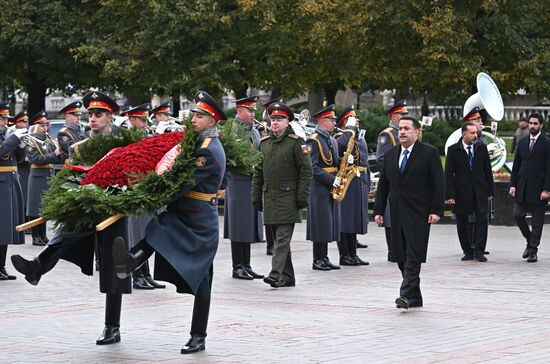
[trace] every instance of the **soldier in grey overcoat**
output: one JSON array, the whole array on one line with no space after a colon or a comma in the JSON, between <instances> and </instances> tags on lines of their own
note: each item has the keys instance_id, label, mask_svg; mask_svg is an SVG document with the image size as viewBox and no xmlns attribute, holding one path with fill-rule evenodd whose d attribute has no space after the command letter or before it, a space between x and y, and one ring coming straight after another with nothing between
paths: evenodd
<instances>
[{"instance_id":1,"label":"soldier in grey overcoat","mask_svg":"<svg viewBox=\"0 0 550 364\"><path fill-rule=\"evenodd\" d=\"M231 250L233 271L231 276L236 279L251 280L255 278L262 279L264 276L255 272L251 267L250 261L251 249L251 244L263 241L263 213L256 210L252 204L251 190L252 186L252 176L242 174L228 167L227 172L227 184L225 192L224 225L224 238L231 240ZM250 136L251 147L258 148L261 140L259 131L253 125L258 96L253 96L236 100L236 127L246 130Z\"/></svg>"},{"instance_id":2,"label":"soldier in grey overcoat","mask_svg":"<svg viewBox=\"0 0 550 364\"><path fill-rule=\"evenodd\" d=\"M313 115L318 124L313 134L308 138L307 142L310 152L313 174L307 218L307 228L306 239L313 241L313 269L327 271L333 269L340 269L340 266L331 263L328 257L328 243L340 240L340 203L331 198L331 189L340 185L341 180L337 175L339 164L339 156L337 142L331 135L335 127L336 117L334 110L334 105L331 105Z\"/></svg>"},{"instance_id":3,"label":"soldier in grey overcoat","mask_svg":"<svg viewBox=\"0 0 550 364\"><path fill-rule=\"evenodd\" d=\"M21 142L20 137L27 131L24 129L17 130L9 136L6 135L9 112L9 104L5 103L0 103L0 207L0 216L2 216L2 222L0 225L0 280L15 280L16 277L8 273L5 268L5 263L7 252L7 246L11 244L24 244L24 234L15 230L16 226L24 222L23 196L21 189L17 165L18 160L24 158L24 148L20 148Z\"/></svg>"}]
</instances>

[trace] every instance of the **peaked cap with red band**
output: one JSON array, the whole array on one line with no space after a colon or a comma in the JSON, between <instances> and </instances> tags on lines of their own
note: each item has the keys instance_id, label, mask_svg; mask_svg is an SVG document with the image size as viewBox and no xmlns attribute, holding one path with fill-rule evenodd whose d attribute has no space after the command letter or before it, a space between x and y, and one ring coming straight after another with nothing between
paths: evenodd
<instances>
[{"instance_id":1,"label":"peaked cap with red band","mask_svg":"<svg viewBox=\"0 0 550 364\"><path fill-rule=\"evenodd\" d=\"M294 114L290 108L285 104L283 103L276 102L271 104L270 104L267 109L268 114L271 118L275 118L279 117L286 118L291 122L294 118Z\"/></svg>"},{"instance_id":2,"label":"peaked cap with red band","mask_svg":"<svg viewBox=\"0 0 550 364\"><path fill-rule=\"evenodd\" d=\"M83 102L84 106L88 111L97 109L109 111L110 113L114 113L118 112L119 108L118 104L110 97L106 94L102 92L98 91L92 91L83 96Z\"/></svg>"},{"instance_id":3,"label":"peaked cap with red band","mask_svg":"<svg viewBox=\"0 0 550 364\"><path fill-rule=\"evenodd\" d=\"M212 116L217 123L221 120L226 120L227 118L222 109L212 96L205 91L198 91L194 98L196 105L191 111L208 115Z\"/></svg>"},{"instance_id":4,"label":"peaked cap with red band","mask_svg":"<svg viewBox=\"0 0 550 364\"><path fill-rule=\"evenodd\" d=\"M258 96L250 96L252 97L242 98L240 99L235 101L236 105L236 107L245 107L252 110L257 110L257 102L259 98Z\"/></svg>"},{"instance_id":5,"label":"peaked cap with red band","mask_svg":"<svg viewBox=\"0 0 550 364\"><path fill-rule=\"evenodd\" d=\"M408 111L406 105L406 100L401 100L393 105L389 110L388 108L387 114L390 116L397 113L402 114L408 114Z\"/></svg>"},{"instance_id":6,"label":"peaked cap with red band","mask_svg":"<svg viewBox=\"0 0 550 364\"><path fill-rule=\"evenodd\" d=\"M0 116L3 116L8 117L9 115L9 110L10 104L8 103L0 103Z\"/></svg>"},{"instance_id":7,"label":"peaked cap with red band","mask_svg":"<svg viewBox=\"0 0 550 364\"><path fill-rule=\"evenodd\" d=\"M336 105L332 104L327 107L319 111L312 116L317 120L324 118L336 119L337 118L335 112L335 106Z\"/></svg>"},{"instance_id":8,"label":"peaked cap with red band","mask_svg":"<svg viewBox=\"0 0 550 364\"><path fill-rule=\"evenodd\" d=\"M26 110L24 110L22 111L13 117L13 120L14 124L18 122L28 122L29 120L28 114Z\"/></svg>"},{"instance_id":9,"label":"peaked cap with red band","mask_svg":"<svg viewBox=\"0 0 550 364\"><path fill-rule=\"evenodd\" d=\"M47 117L47 115L45 111L41 111L35 115L31 118L30 117L29 125L35 125L48 122Z\"/></svg>"},{"instance_id":10,"label":"peaked cap with red band","mask_svg":"<svg viewBox=\"0 0 550 364\"><path fill-rule=\"evenodd\" d=\"M61 111L64 114L79 114L80 116L81 112L82 102L80 101L77 101L70 103L64 107Z\"/></svg>"},{"instance_id":11,"label":"peaked cap with red band","mask_svg":"<svg viewBox=\"0 0 550 364\"><path fill-rule=\"evenodd\" d=\"M347 120L350 116L356 116L356 114L354 106L350 104L345 108L343 112L337 119L337 126L342 129L345 125Z\"/></svg>"},{"instance_id":12,"label":"peaked cap with red band","mask_svg":"<svg viewBox=\"0 0 550 364\"><path fill-rule=\"evenodd\" d=\"M126 116L131 117L129 116L142 117L147 117L151 108L151 107L150 103L146 103L127 110L121 113L121 116Z\"/></svg>"},{"instance_id":13,"label":"peaked cap with red band","mask_svg":"<svg viewBox=\"0 0 550 364\"><path fill-rule=\"evenodd\" d=\"M463 122L467 122L476 119L481 118L481 116L479 112L479 108L478 107L474 107L469 113L463 117Z\"/></svg>"},{"instance_id":14,"label":"peaked cap with red band","mask_svg":"<svg viewBox=\"0 0 550 364\"><path fill-rule=\"evenodd\" d=\"M171 103L169 100L168 102L161 104L155 108L151 109L149 112L151 115L161 113L165 113L171 115Z\"/></svg>"}]
</instances>

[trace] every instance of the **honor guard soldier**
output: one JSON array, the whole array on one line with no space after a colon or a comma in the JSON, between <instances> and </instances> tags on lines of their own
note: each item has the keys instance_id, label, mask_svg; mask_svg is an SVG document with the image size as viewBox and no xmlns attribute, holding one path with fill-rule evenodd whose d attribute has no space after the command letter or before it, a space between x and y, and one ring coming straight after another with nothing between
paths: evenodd
<instances>
[{"instance_id":1,"label":"honor guard soldier","mask_svg":"<svg viewBox=\"0 0 550 364\"><path fill-rule=\"evenodd\" d=\"M251 251L251 244L263 241L263 213L256 210L253 205L251 196L252 182L252 175L243 175L233 170L227 169L227 183L225 195L224 222L224 238L231 240L232 267L233 265L232 278L248 280L265 278L264 276L255 272L251 267L250 261ZM257 95L236 100L236 127L244 130L249 134L251 146L258 149L261 139L259 131L254 128L254 118L256 109Z\"/></svg>"},{"instance_id":2,"label":"honor guard soldier","mask_svg":"<svg viewBox=\"0 0 550 364\"><path fill-rule=\"evenodd\" d=\"M121 116L127 116L132 128L134 128L143 131L145 136L150 135L147 122L151 106L148 102L133 108L131 108L121 113ZM130 247L132 247L137 243L142 240L145 235L145 228L151 219L150 214L144 214L135 217L133 216L127 218L128 224L128 234L127 239L129 243ZM134 271L132 275L134 289L140 289L149 290L157 288L165 288L166 286L155 281L150 272L151 271L147 260L143 265Z\"/></svg>"},{"instance_id":3,"label":"honor guard soldier","mask_svg":"<svg viewBox=\"0 0 550 364\"><path fill-rule=\"evenodd\" d=\"M263 113L261 125L256 125L255 127L260 133L262 138L263 138L269 135L269 131L270 119L269 114L267 109L271 104L275 103L284 104L284 98L275 98L264 104L263 105L264 111ZM271 256L273 255L273 249L275 237L272 231L271 232L272 225L265 225L266 245L266 255Z\"/></svg>"},{"instance_id":4,"label":"honor guard soldier","mask_svg":"<svg viewBox=\"0 0 550 364\"><path fill-rule=\"evenodd\" d=\"M19 160L24 159L24 148L21 147L21 137L26 133L26 129L18 129L6 136L9 113L9 103L0 103L0 199L2 202L0 205L0 216L2 216L2 224L0 224L0 281L5 280L15 280L16 277L8 273L5 268L5 264L7 252L7 246L11 244L24 244L24 234L15 230L16 226L24 222L23 195L20 184L17 164Z\"/></svg>"},{"instance_id":5,"label":"honor guard soldier","mask_svg":"<svg viewBox=\"0 0 550 364\"><path fill-rule=\"evenodd\" d=\"M307 141L310 151L310 155L313 171L313 176L307 216L307 228L306 239L313 241L313 269L326 271L340 268L340 266L331 263L328 257L328 243L340 240L340 203L334 200L331 195L331 189L340 185L341 180L337 175L339 163L339 156L337 142L331 135L335 127L336 117L333 104L319 111L313 116L318 124L314 132Z\"/></svg>"},{"instance_id":6,"label":"honor guard soldier","mask_svg":"<svg viewBox=\"0 0 550 364\"><path fill-rule=\"evenodd\" d=\"M81 101L75 101L65 106L61 111L64 115L65 123L64 127L60 129L57 135L57 139L62 152L65 159L69 157L69 150L70 146L84 139L84 136L80 128L81 111L82 103Z\"/></svg>"},{"instance_id":7,"label":"honor guard soldier","mask_svg":"<svg viewBox=\"0 0 550 364\"><path fill-rule=\"evenodd\" d=\"M341 231L338 245L340 256L340 265L351 266L368 265L369 263L359 258L357 254L357 234L366 234L368 225L368 197L370 189L370 177L368 167L368 148L366 140L360 136L359 124L359 120L356 115L353 105L348 105L337 120L338 125L343 125L344 129L337 141L340 158L344 157L344 154L352 142L351 158L348 157L348 162L355 164L358 175L354 177L348 187L344 198L341 203Z\"/></svg>"},{"instance_id":8,"label":"honor guard soldier","mask_svg":"<svg viewBox=\"0 0 550 364\"><path fill-rule=\"evenodd\" d=\"M25 154L25 157L19 160L18 161L18 166L17 164L21 187L23 192L25 216L27 219L28 215L26 212L27 203L28 195L27 197L28 187L28 183L30 172L30 164ZM29 126L29 120L27 111L25 109L13 117L13 125L15 125L16 129L23 129L27 130Z\"/></svg>"},{"instance_id":9,"label":"honor guard soldier","mask_svg":"<svg viewBox=\"0 0 550 364\"><path fill-rule=\"evenodd\" d=\"M265 210L264 217L265 226L269 226L275 238L272 261L272 269L268 276L264 278L264 282L275 288L295 286L295 277L292 263L290 246L295 224L301 222L301 210L307 207L312 176L311 162L308 153L308 147L301 138L295 134L289 124L293 119L293 113L287 105L277 102L270 105L267 109L271 119L271 131L269 135L263 138L260 147L260 151L263 155L263 162L254 171L252 190L252 201L258 211Z\"/></svg>"},{"instance_id":10,"label":"honor guard soldier","mask_svg":"<svg viewBox=\"0 0 550 364\"><path fill-rule=\"evenodd\" d=\"M219 243L219 232L217 192L221 185L225 172L226 163L224 150L218 138L217 122L227 119L222 109L212 97L204 91L199 91L195 96L196 107L192 109L193 115L192 123L194 129L199 133L196 148L193 154L196 160L193 176L194 184L184 185L181 190L168 205L166 211L159 215L157 220L151 221L147 226L145 238L129 251L122 237L114 240L113 253L117 275L121 278L127 277L140 266L155 252L155 278L174 284L178 293L187 293L195 295L191 328L191 337L181 350L182 354L194 353L205 349L205 342L210 306L213 271L213 262Z\"/></svg>"},{"instance_id":11,"label":"honor guard soldier","mask_svg":"<svg viewBox=\"0 0 550 364\"><path fill-rule=\"evenodd\" d=\"M39 217L39 213L41 206L41 198L48 186L48 179L54 175L54 164L63 162L64 158L60 149L49 136L47 132L49 125L45 111L41 111L31 118L29 123L32 137L26 148L26 154L27 158L31 164L28 187L27 213L30 219L35 219ZM32 228L32 241L33 245L46 245L49 240L46 235L46 222Z\"/></svg>"},{"instance_id":12,"label":"honor guard soldier","mask_svg":"<svg viewBox=\"0 0 550 364\"><path fill-rule=\"evenodd\" d=\"M379 134L377 142L376 159L381 169L382 168L386 152L395 146L399 144L398 133L399 122L402 117L403 116L408 114L405 100L401 100L388 110L387 113L390 118L390 125ZM391 258L390 244L391 234L391 219L390 215L389 204L386 204L386 211L384 214L384 220L385 235L388 252L388 262Z\"/></svg>"},{"instance_id":13,"label":"honor guard soldier","mask_svg":"<svg viewBox=\"0 0 550 364\"><path fill-rule=\"evenodd\" d=\"M94 250L97 256L99 264L99 278L100 292L106 294L105 318L105 327L101 335L96 341L96 345L103 345L112 344L120 341L120 321L122 293L131 293L131 279L118 279L113 269L112 253L113 235L118 233L119 226L126 228L120 224L115 224L101 232L96 232L94 228L71 231L63 227L58 231L44 249L32 260L27 260L19 255L12 255L11 260L16 270L25 275L25 279L32 285L37 285L42 276L55 267L60 258L69 261L79 266L84 275L93 275L94 267ZM83 96L83 105L88 111L90 128L94 135L107 133L112 130L110 125L114 113L118 112L118 104L106 94L98 91L93 91ZM78 150L78 144L74 143L70 148Z\"/></svg>"},{"instance_id":14,"label":"honor guard soldier","mask_svg":"<svg viewBox=\"0 0 550 364\"><path fill-rule=\"evenodd\" d=\"M166 102L150 110L150 115L152 115L156 121L155 123L158 124L158 123L164 121L168 121L171 117L172 119L171 106L171 102Z\"/></svg>"}]
</instances>

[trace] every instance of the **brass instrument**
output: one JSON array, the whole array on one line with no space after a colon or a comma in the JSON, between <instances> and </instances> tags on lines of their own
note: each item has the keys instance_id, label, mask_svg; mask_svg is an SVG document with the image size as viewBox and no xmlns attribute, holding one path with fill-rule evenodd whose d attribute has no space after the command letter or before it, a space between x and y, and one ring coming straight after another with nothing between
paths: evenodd
<instances>
[{"instance_id":1,"label":"brass instrument","mask_svg":"<svg viewBox=\"0 0 550 364\"><path fill-rule=\"evenodd\" d=\"M261 122L255 119L253 119L253 123L257 125L258 126L258 130L261 134L262 139L263 138L267 136L270 131L271 133L271 128L266 121Z\"/></svg>"},{"instance_id":2,"label":"brass instrument","mask_svg":"<svg viewBox=\"0 0 550 364\"><path fill-rule=\"evenodd\" d=\"M57 145L47 132L46 135L46 139L42 140L38 138L27 132L27 133L23 135L19 138L21 142L28 146L34 147L38 146L43 154L49 153L48 146L51 142L57 149ZM13 127L8 128L7 137L17 129Z\"/></svg>"},{"instance_id":3,"label":"brass instrument","mask_svg":"<svg viewBox=\"0 0 550 364\"><path fill-rule=\"evenodd\" d=\"M348 158L351 154L355 146L355 131L348 129L343 129L335 128L336 131L340 133L350 133L351 135L347 145L346 151L345 151L340 164L336 177L340 177L341 182L339 186L333 187L331 189L331 194L332 198L336 201L342 201L345 197L348 188L350 184L354 177L360 177L360 172L355 164L348 164Z\"/></svg>"}]
</instances>

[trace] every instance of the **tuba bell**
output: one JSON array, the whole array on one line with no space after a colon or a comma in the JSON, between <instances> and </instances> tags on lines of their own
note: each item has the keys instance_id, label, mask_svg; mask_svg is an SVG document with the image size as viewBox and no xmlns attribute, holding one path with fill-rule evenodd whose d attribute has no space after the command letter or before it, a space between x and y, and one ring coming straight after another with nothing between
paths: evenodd
<instances>
[{"instance_id":1,"label":"tuba bell","mask_svg":"<svg viewBox=\"0 0 550 364\"><path fill-rule=\"evenodd\" d=\"M477 75L476 82L478 92L469 97L463 107L463 116L467 115L473 108L477 107L481 109L485 109L494 120L499 121L503 119L504 113L504 107L501 95L496 84L486 73L481 72ZM492 171L496 172L502 168L506 161L506 145L503 139L498 137L495 129L494 134L488 132L482 131L482 137L491 140L487 145L491 163ZM461 127L452 133L448 138L445 144L445 155L447 155L448 148L459 141L462 135Z\"/></svg>"}]
</instances>

